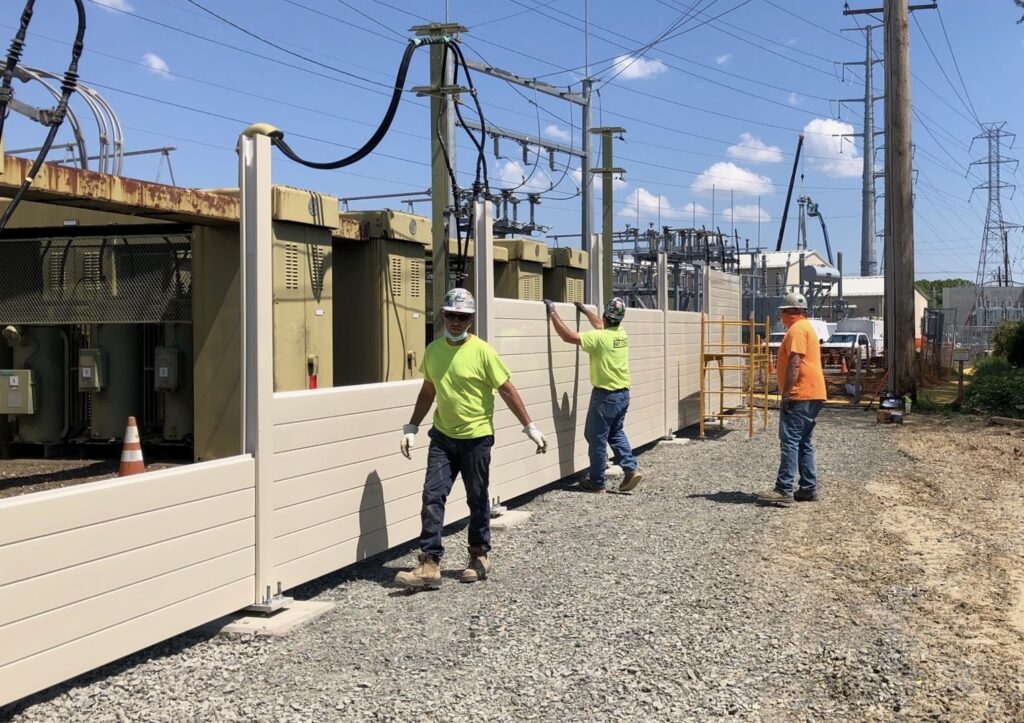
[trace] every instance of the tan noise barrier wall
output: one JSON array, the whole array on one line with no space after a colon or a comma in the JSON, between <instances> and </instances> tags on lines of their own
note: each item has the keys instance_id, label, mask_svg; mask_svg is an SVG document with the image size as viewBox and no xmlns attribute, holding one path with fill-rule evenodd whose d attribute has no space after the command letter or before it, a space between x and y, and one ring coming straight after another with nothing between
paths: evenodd
<instances>
[{"instance_id":1,"label":"tan noise barrier wall","mask_svg":"<svg viewBox=\"0 0 1024 723\"><path fill-rule=\"evenodd\" d=\"M259 601L262 593L256 590L256 524L268 525L273 578L285 590L417 537L428 425L423 426L411 462L398 453L399 432L408 419L421 382L411 381L281 393L273 395L271 449L258 451L265 467L258 495L269 497L270 520L256 521L255 459L241 456L1 500L0 511L0 706ZM492 460L492 495L506 501L586 468L588 456L583 434L591 387L586 354L554 335L540 303L496 298L493 345L501 353L532 416L550 440L550 452L538 456L511 413L497 401L496 440ZM700 314L630 309L624 322L631 341L631 405L625 430L636 447L698 422ZM706 307L711 318L740 318L739 281L711 271L706 288ZM468 515L464 492L458 482L447 505L449 523ZM582 331L590 327L569 304L560 304L560 315Z\"/></svg>"}]
</instances>

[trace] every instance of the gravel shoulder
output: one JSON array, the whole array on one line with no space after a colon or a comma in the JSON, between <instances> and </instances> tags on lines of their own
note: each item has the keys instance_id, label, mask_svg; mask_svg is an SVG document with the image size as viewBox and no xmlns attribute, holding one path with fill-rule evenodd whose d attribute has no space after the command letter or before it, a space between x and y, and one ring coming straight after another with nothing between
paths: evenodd
<instances>
[{"instance_id":1,"label":"gravel shoulder","mask_svg":"<svg viewBox=\"0 0 1024 723\"><path fill-rule=\"evenodd\" d=\"M707 440L650 449L639 458L646 478L633 495L588 495L558 483L521 502L534 515L526 525L495 535L494 574L485 584L461 585L455 580L464 562L465 529L458 527L446 539L446 578L440 591L407 594L391 587L391 578L415 556L411 545L300 587L294 597L336 602L333 611L284 638L186 634L1 710L0 721L72 720L603 721L852 721L875 720L1021 721L1024 713L1024 429L987 427L977 420L913 415L904 426L877 426L870 412L826 409L815 432L824 501L785 509L758 506L753 495L770 487L778 459L775 419L751 441L738 428Z\"/></svg>"}]
</instances>

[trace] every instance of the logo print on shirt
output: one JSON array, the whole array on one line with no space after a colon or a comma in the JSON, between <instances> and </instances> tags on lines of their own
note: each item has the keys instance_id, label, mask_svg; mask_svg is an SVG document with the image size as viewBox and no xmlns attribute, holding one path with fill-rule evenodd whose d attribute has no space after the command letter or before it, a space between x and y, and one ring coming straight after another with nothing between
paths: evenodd
<instances>
[{"instance_id":1,"label":"logo print on shirt","mask_svg":"<svg viewBox=\"0 0 1024 723\"><path fill-rule=\"evenodd\" d=\"M628 347L628 339L614 339L613 342L613 348L624 348Z\"/></svg>"}]
</instances>

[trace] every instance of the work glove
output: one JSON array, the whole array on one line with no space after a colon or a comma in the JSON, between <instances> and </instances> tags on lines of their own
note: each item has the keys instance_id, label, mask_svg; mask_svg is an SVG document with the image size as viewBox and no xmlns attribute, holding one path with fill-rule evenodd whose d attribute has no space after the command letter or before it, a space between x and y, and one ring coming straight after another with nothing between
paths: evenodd
<instances>
[{"instance_id":1,"label":"work glove","mask_svg":"<svg viewBox=\"0 0 1024 723\"><path fill-rule=\"evenodd\" d=\"M543 303L545 304L547 315L550 316L555 310L554 302L549 299L543 299Z\"/></svg>"},{"instance_id":2,"label":"work glove","mask_svg":"<svg viewBox=\"0 0 1024 723\"><path fill-rule=\"evenodd\" d=\"M578 312L585 314L586 310L584 304L580 302L576 301L578 302L574 302L574 306L575 306Z\"/></svg>"},{"instance_id":3,"label":"work glove","mask_svg":"<svg viewBox=\"0 0 1024 723\"><path fill-rule=\"evenodd\" d=\"M415 438L418 431L418 426L410 423L403 426L403 436L400 445L400 451L407 459L411 459L411 451L415 445Z\"/></svg>"},{"instance_id":4,"label":"work glove","mask_svg":"<svg viewBox=\"0 0 1024 723\"><path fill-rule=\"evenodd\" d=\"M537 454L546 453L547 449L547 442L543 434L534 423L531 422L523 428L523 433L527 435L537 446Z\"/></svg>"}]
</instances>

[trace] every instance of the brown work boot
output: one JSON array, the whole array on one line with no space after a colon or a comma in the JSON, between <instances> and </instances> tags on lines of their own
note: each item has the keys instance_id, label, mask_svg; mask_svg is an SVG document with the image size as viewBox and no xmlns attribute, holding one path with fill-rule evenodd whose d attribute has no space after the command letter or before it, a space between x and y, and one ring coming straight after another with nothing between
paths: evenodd
<instances>
[{"instance_id":1,"label":"brown work boot","mask_svg":"<svg viewBox=\"0 0 1024 723\"><path fill-rule=\"evenodd\" d=\"M619 489L620 492L629 492L636 488L642 479L642 474L636 469L626 472L623 480L620 484Z\"/></svg>"},{"instance_id":2,"label":"brown work boot","mask_svg":"<svg viewBox=\"0 0 1024 723\"><path fill-rule=\"evenodd\" d=\"M460 581L466 583L478 582L487 578L491 571L492 565L488 557L487 551L481 547L471 546L469 549L470 559L468 565L460 577Z\"/></svg>"},{"instance_id":3,"label":"brown work boot","mask_svg":"<svg viewBox=\"0 0 1024 723\"><path fill-rule=\"evenodd\" d=\"M415 589L434 587L439 587L441 580L440 560L436 557L421 552L418 557L418 564L410 572L403 571L396 574L395 583L403 587Z\"/></svg>"}]
</instances>

